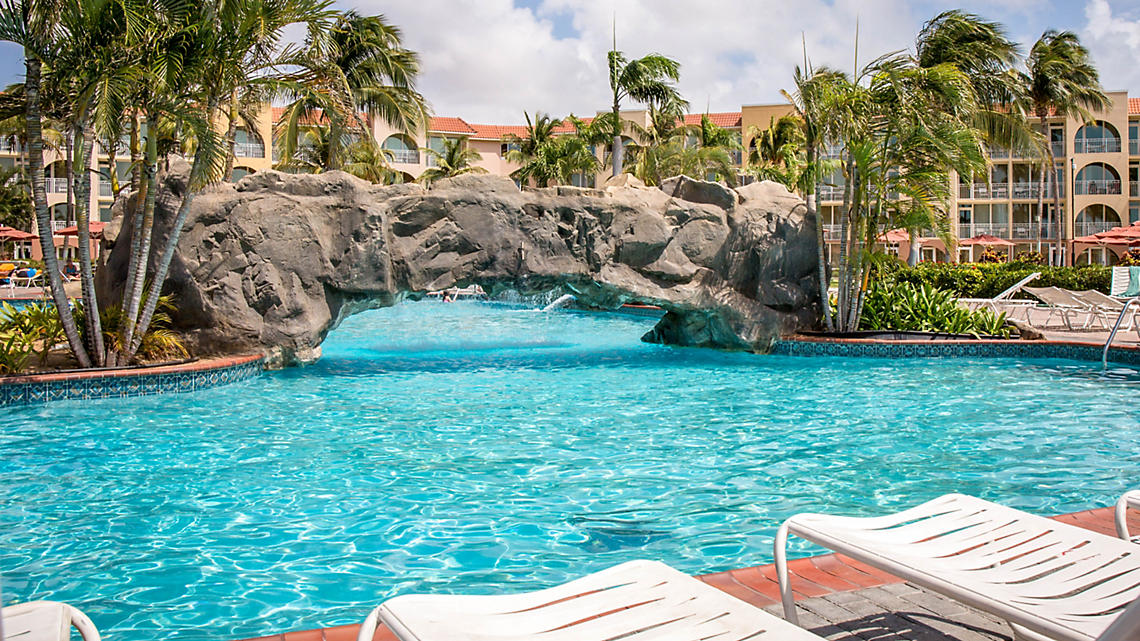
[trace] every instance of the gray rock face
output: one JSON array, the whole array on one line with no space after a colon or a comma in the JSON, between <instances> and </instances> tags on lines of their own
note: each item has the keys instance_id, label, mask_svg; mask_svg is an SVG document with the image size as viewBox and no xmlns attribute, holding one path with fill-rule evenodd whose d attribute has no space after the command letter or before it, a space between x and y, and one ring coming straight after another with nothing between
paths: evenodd
<instances>
[{"instance_id":1,"label":"gray rock face","mask_svg":"<svg viewBox=\"0 0 1140 641\"><path fill-rule=\"evenodd\" d=\"M197 354L265 353L274 365L290 365L314 359L326 334L351 313L419 297L428 291L477 283L492 294L511 288L526 293L564 289L586 304L611 309L629 301L662 306L668 313L644 340L675 344L764 351L779 334L813 326L819 316L814 227L801 200L776 184L751 185L739 191L682 177L669 182L668 192L623 180L599 190L560 187L520 192L508 178L470 175L439 181L428 191L418 185L375 186L340 172L296 176L266 170L243 178L238 184L213 186L196 198L173 261L167 288L178 296L177 326ZM101 284L105 296L119 296L132 232L128 223L119 231ZM157 225L169 224L189 168L177 162L161 184Z\"/></svg>"}]
</instances>

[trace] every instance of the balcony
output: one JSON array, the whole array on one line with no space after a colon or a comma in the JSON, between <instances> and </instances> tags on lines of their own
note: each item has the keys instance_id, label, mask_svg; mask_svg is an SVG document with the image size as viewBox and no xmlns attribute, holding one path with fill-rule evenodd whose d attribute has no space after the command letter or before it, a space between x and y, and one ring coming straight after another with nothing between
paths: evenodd
<instances>
[{"instance_id":1,"label":"balcony","mask_svg":"<svg viewBox=\"0 0 1140 641\"><path fill-rule=\"evenodd\" d=\"M1006 199L1010 197L1010 187L1009 183L993 183L988 185L983 183L977 183L973 184L959 184L959 198L968 199Z\"/></svg>"},{"instance_id":2,"label":"balcony","mask_svg":"<svg viewBox=\"0 0 1140 641\"><path fill-rule=\"evenodd\" d=\"M1129 139L1129 154L1132 156L1136 156L1140 155L1140 140L1136 139Z\"/></svg>"},{"instance_id":3,"label":"balcony","mask_svg":"<svg viewBox=\"0 0 1140 641\"><path fill-rule=\"evenodd\" d=\"M1108 138L1076 138L1074 145L1074 151L1079 154L1088 153L1117 153L1121 151L1121 141L1119 138L1112 137Z\"/></svg>"},{"instance_id":4,"label":"balcony","mask_svg":"<svg viewBox=\"0 0 1140 641\"><path fill-rule=\"evenodd\" d=\"M732 162L734 166L742 166L743 154L742 150L738 149L734 149L729 152Z\"/></svg>"},{"instance_id":5,"label":"balcony","mask_svg":"<svg viewBox=\"0 0 1140 641\"><path fill-rule=\"evenodd\" d=\"M12 140L6 140L0 140L0 153L11 153L18 154L23 153L24 149L19 143Z\"/></svg>"},{"instance_id":6,"label":"balcony","mask_svg":"<svg viewBox=\"0 0 1140 641\"><path fill-rule=\"evenodd\" d=\"M822 185L819 190L818 197L818 201L842 201L844 194L844 186L840 185Z\"/></svg>"},{"instance_id":7,"label":"balcony","mask_svg":"<svg viewBox=\"0 0 1140 641\"><path fill-rule=\"evenodd\" d=\"M61 230L70 226L76 225L75 221L66 221L56 220L52 219L51 222L51 226L53 233Z\"/></svg>"},{"instance_id":8,"label":"balcony","mask_svg":"<svg viewBox=\"0 0 1140 641\"><path fill-rule=\"evenodd\" d=\"M1074 223L1074 233L1076 237L1091 235L1101 233L1120 226L1120 223L1116 223L1104 221L1096 221L1094 222L1078 222Z\"/></svg>"},{"instance_id":9,"label":"balcony","mask_svg":"<svg viewBox=\"0 0 1140 641\"><path fill-rule=\"evenodd\" d=\"M1075 195L1117 195L1121 194L1121 181L1117 180L1085 180L1085 181L1075 181Z\"/></svg>"},{"instance_id":10,"label":"balcony","mask_svg":"<svg viewBox=\"0 0 1140 641\"><path fill-rule=\"evenodd\" d=\"M840 240L841 225L837 224L825 224L823 227L825 240Z\"/></svg>"},{"instance_id":11,"label":"balcony","mask_svg":"<svg viewBox=\"0 0 1140 641\"><path fill-rule=\"evenodd\" d=\"M1063 157L1065 154L1065 143L1062 141L1052 141L1052 151L1055 158Z\"/></svg>"},{"instance_id":12,"label":"balcony","mask_svg":"<svg viewBox=\"0 0 1140 641\"><path fill-rule=\"evenodd\" d=\"M821 159L826 160L836 160L840 159L844 147L840 144L830 144L825 146L821 153Z\"/></svg>"},{"instance_id":13,"label":"balcony","mask_svg":"<svg viewBox=\"0 0 1140 641\"><path fill-rule=\"evenodd\" d=\"M991 159L1006 159L1011 157L1011 153L1009 149L999 147L989 146L987 149L988 154Z\"/></svg>"},{"instance_id":14,"label":"balcony","mask_svg":"<svg viewBox=\"0 0 1140 641\"><path fill-rule=\"evenodd\" d=\"M976 223L972 225L972 233L966 238L985 234L1002 238L1010 238L1010 232L1008 223Z\"/></svg>"},{"instance_id":15,"label":"balcony","mask_svg":"<svg viewBox=\"0 0 1140 641\"><path fill-rule=\"evenodd\" d=\"M418 150L410 149L386 149L387 154L391 154L392 162L400 164L420 164L420 155Z\"/></svg>"},{"instance_id":16,"label":"balcony","mask_svg":"<svg viewBox=\"0 0 1140 641\"><path fill-rule=\"evenodd\" d=\"M46 191L49 193L67 193L69 180L66 178L45 178Z\"/></svg>"},{"instance_id":17,"label":"balcony","mask_svg":"<svg viewBox=\"0 0 1140 641\"><path fill-rule=\"evenodd\" d=\"M1140 197L1140 181L1130 181L1130 197Z\"/></svg>"},{"instance_id":18,"label":"balcony","mask_svg":"<svg viewBox=\"0 0 1140 641\"><path fill-rule=\"evenodd\" d=\"M107 182L100 181L99 186L99 197L110 197L114 196L111 183Z\"/></svg>"},{"instance_id":19,"label":"balcony","mask_svg":"<svg viewBox=\"0 0 1140 641\"><path fill-rule=\"evenodd\" d=\"M235 157L252 158L265 158L265 147L261 143L253 142L234 143L234 153Z\"/></svg>"}]
</instances>

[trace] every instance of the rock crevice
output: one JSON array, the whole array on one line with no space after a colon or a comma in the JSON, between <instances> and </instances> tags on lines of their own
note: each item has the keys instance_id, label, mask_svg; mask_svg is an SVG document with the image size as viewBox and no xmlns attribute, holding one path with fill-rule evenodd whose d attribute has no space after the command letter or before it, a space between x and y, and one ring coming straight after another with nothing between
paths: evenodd
<instances>
[{"instance_id":1,"label":"rock crevice","mask_svg":"<svg viewBox=\"0 0 1140 641\"><path fill-rule=\"evenodd\" d=\"M679 176L654 189L626 178L602 189L558 188L520 190L508 178L470 175L439 181L429 191L418 185L374 186L341 172L299 176L264 170L236 183L211 187L196 198L172 264L167 288L178 296L177 326L196 354L265 353L272 364L284 366L314 359L326 334L348 315L452 286L479 284L492 294L509 289L530 293L560 289L574 293L582 303L608 309L630 302L661 305L668 313L644 339L673 344L764 351L779 334L813 326L819 315L814 221L807 218L803 201L776 183L755 183L736 190ZM114 301L125 275L131 228L110 226L107 242L113 247L100 288ZM176 162L160 186L171 194L184 187L188 167ZM161 226L172 219L174 198L161 198L155 221ZM129 199L116 204L116 213L130 206Z\"/></svg>"}]
</instances>

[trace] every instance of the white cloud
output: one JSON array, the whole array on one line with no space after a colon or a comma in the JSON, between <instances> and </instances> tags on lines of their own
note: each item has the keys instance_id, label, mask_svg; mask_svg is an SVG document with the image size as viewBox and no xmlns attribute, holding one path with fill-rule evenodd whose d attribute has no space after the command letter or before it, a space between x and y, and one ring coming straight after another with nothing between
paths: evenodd
<instances>
[{"instance_id":1,"label":"white cloud","mask_svg":"<svg viewBox=\"0 0 1140 641\"><path fill-rule=\"evenodd\" d=\"M1140 87L1140 68L1136 65L1140 56L1140 18L1134 15L1131 19L1121 14L1106 0L1089 0L1085 7L1086 24L1081 35L1099 69L1103 86L1110 90L1136 88Z\"/></svg>"},{"instance_id":2,"label":"white cloud","mask_svg":"<svg viewBox=\"0 0 1140 641\"><path fill-rule=\"evenodd\" d=\"M383 13L404 30L406 42L423 57L422 87L439 115L456 115L475 122L521 122L523 110L540 110L560 115L573 111L580 115L591 114L609 104L604 55L611 43L611 20L616 13L619 49L634 57L657 51L682 62L681 90L696 110L736 110L740 105L780 101L779 91L790 86L793 65L802 62L801 33L805 35L812 62L851 69L856 19L860 21L860 60L911 45L917 23L904 0L718 0L696 3L685 0L543 0L537 11L516 7L508 0L423 0L395 3L372 0L356 0L351 3L362 11ZM553 19L572 19L575 37L556 39Z\"/></svg>"}]
</instances>

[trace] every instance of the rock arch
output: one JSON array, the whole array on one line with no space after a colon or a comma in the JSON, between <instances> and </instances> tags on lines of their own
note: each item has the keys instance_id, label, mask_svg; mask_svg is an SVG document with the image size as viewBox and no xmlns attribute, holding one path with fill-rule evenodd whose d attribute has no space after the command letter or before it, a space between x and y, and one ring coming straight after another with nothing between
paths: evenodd
<instances>
[{"instance_id":1,"label":"rock arch","mask_svg":"<svg viewBox=\"0 0 1140 641\"><path fill-rule=\"evenodd\" d=\"M564 288L589 305L612 309L626 302L653 303L668 310L646 341L764 351L779 334L814 325L819 313L814 220L807 219L803 201L776 183L755 183L736 190L683 177L667 180L661 189L645 187L626 175L604 189L561 187L520 191L509 178L471 175L440 181L428 190L417 184L375 186L338 171L317 175L295 175L266 170L246 177L237 183L212 186L195 200L166 284L179 297L177 326L198 354L264 352L276 366L303 363L319 356L319 345L330 330L351 313L424 296L427 291L476 283L493 293L507 288L529 293ZM113 246L101 285L107 300L115 300L125 274L131 229L111 226L105 235ZM162 195L182 191L188 167L179 161L163 180L156 220L161 225L172 218L175 200ZM116 203L117 221L130 219L121 215L129 200Z\"/></svg>"}]
</instances>

